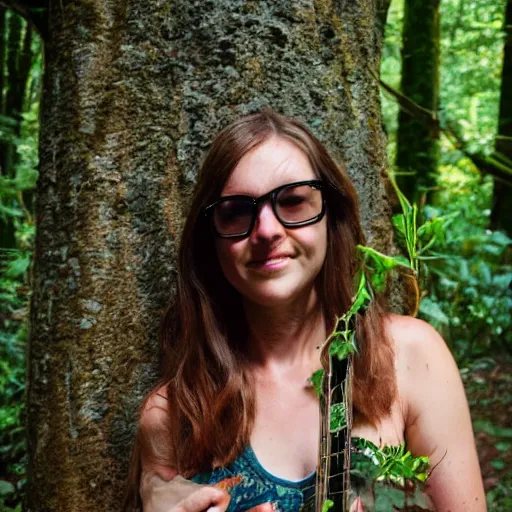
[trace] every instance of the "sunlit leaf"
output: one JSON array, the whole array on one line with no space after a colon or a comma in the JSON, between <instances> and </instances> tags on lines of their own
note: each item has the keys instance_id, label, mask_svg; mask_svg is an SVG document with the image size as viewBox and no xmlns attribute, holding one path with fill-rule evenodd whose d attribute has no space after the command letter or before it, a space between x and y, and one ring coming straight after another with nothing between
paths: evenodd
<instances>
[{"instance_id":1,"label":"sunlit leaf","mask_svg":"<svg viewBox=\"0 0 512 512\"><path fill-rule=\"evenodd\" d=\"M346 428L346 424L345 403L336 403L331 406L330 427L330 432L337 432L345 428Z\"/></svg>"},{"instance_id":2,"label":"sunlit leaf","mask_svg":"<svg viewBox=\"0 0 512 512\"><path fill-rule=\"evenodd\" d=\"M322 512L327 512L334 506L334 502L331 500L325 500L322 505Z\"/></svg>"},{"instance_id":3,"label":"sunlit leaf","mask_svg":"<svg viewBox=\"0 0 512 512\"><path fill-rule=\"evenodd\" d=\"M323 369L318 369L320 370L315 371L308 379L311 385L313 386L318 397L321 397L323 393L322 390L323 381L324 375L325 373Z\"/></svg>"},{"instance_id":4,"label":"sunlit leaf","mask_svg":"<svg viewBox=\"0 0 512 512\"><path fill-rule=\"evenodd\" d=\"M432 320L440 324L449 325L449 319L445 313L442 310L438 303L433 301L429 298L425 297L420 303L419 309L421 313L427 316Z\"/></svg>"}]
</instances>

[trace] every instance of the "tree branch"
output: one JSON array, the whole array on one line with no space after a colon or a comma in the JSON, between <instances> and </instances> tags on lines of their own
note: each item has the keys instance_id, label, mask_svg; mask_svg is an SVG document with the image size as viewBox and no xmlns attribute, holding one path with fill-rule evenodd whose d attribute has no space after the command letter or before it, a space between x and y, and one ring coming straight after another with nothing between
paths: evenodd
<instances>
[{"instance_id":1,"label":"tree branch","mask_svg":"<svg viewBox=\"0 0 512 512\"><path fill-rule=\"evenodd\" d=\"M371 73L382 88L392 96L397 102L401 109L406 111L410 115L432 126L433 129L442 132L457 150L461 151L464 155L471 160L475 167L482 173L490 174L496 179L504 183L508 186L512 187L512 162L502 154L495 152L489 156L479 153L472 152L468 150L468 145L457 132L454 124L446 120L441 123L436 112L431 111L419 105L412 100L381 80L370 68Z\"/></svg>"}]
</instances>

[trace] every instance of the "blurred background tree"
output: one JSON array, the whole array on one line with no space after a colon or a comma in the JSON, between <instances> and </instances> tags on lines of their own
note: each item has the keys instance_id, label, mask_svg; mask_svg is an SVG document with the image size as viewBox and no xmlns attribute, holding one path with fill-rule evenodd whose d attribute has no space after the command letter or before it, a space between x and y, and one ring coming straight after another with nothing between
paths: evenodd
<instances>
[{"instance_id":1,"label":"blurred background tree","mask_svg":"<svg viewBox=\"0 0 512 512\"><path fill-rule=\"evenodd\" d=\"M500 105L498 125L498 131L495 144L496 159L508 169L512 168L512 43L512 1L508 0L503 26L504 36L504 50L501 83ZM491 216L491 228L503 230L507 235L512 236L512 213L511 188L512 174L509 173L508 179L497 179L494 184L493 201Z\"/></svg>"},{"instance_id":2,"label":"blurred background tree","mask_svg":"<svg viewBox=\"0 0 512 512\"><path fill-rule=\"evenodd\" d=\"M439 85L439 0L405 0L403 11L402 46L401 53L401 74L400 93L410 101L408 105L403 103L400 109L397 134L396 167L397 184L409 200L416 203L425 201L428 191L435 188L438 163L438 150L439 128L435 120L438 109ZM423 116L424 109L434 114L433 119Z\"/></svg>"},{"instance_id":3,"label":"blurred background tree","mask_svg":"<svg viewBox=\"0 0 512 512\"><path fill-rule=\"evenodd\" d=\"M512 336L510 313L512 304L511 240L512 124L512 0L393 0L388 12L381 68L383 116L388 137L388 161L394 165L406 192L421 203L421 215L436 236L433 259L422 259L422 294L420 315L434 325L447 340L460 366L470 402L490 511L504 512L512 509L512 429L508 426L512 411L510 383ZM38 167L39 113L43 65L43 37L47 37L45 2L9 2L10 10L0 1L0 233L1 237L0 314L0 510L20 510L25 487L27 460L24 421L25 357L28 334L28 307L32 286L29 273L34 248L35 226L34 194ZM380 21L385 18L387 2L378 2ZM230 59L230 47L224 46L219 59ZM333 40L327 26L323 33L324 41ZM150 46L138 48L155 59ZM276 43L280 41L279 27L272 29ZM320 117L311 122L318 127L323 122ZM200 91L190 90L201 101ZM99 304L87 303L93 311ZM143 137L137 144L149 144Z\"/></svg>"},{"instance_id":4,"label":"blurred background tree","mask_svg":"<svg viewBox=\"0 0 512 512\"><path fill-rule=\"evenodd\" d=\"M40 102L42 74L42 40L31 24L14 11L6 9L0 5L0 242L0 472L0 510L19 508L26 481L27 450L24 423L24 396L26 373L26 347L28 339L28 305L30 294L29 269L34 247L35 226L34 221L34 194L38 171L39 106Z\"/></svg>"}]
</instances>

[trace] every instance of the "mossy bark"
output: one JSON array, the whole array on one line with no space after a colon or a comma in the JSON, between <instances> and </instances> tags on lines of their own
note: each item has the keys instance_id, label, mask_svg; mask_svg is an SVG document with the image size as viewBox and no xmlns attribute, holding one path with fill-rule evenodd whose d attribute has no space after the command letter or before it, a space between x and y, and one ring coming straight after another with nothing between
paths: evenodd
<instances>
[{"instance_id":1,"label":"mossy bark","mask_svg":"<svg viewBox=\"0 0 512 512\"><path fill-rule=\"evenodd\" d=\"M498 135L495 146L496 152L502 155L512 163L512 49L512 0L508 0L505 13L504 30L505 35L500 104L498 127ZM495 180L493 199L493 206L491 214L491 228L498 229L504 230L509 236L512 236L512 202L510 199L512 192L512 188L509 183L505 183L499 180Z\"/></svg>"},{"instance_id":2,"label":"mossy bark","mask_svg":"<svg viewBox=\"0 0 512 512\"><path fill-rule=\"evenodd\" d=\"M402 36L402 67L401 92L417 104L433 112L437 112L439 89L439 0L405 0L404 9L404 20ZM400 110L397 137L396 165L398 174L397 182L404 193L410 200L417 201L430 189L435 186L438 156L438 142L439 134L434 125L416 117L404 110Z\"/></svg>"},{"instance_id":3,"label":"mossy bark","mask_svg":"<svg viewBox=\"0 0 512 512\"><path fill-rule=\"evenodd\" d=\"M362 218L369 243L383 251L392 251L392 234L383 176L386 166L378 87L372 75L380 66L382 24L376 10L387 2L373 0L270 2L240 1L78 0L52 3L49 12L50 28L46 48L46 69L37 206L38 225L31 320L28 393L28 424L30 453L28 510L47 511L118 510L140 401L156 376L158 322L175 284L176 246L200 160L214 134L234 118L268 105L285 114L303 119L348 168L360 195Z\"/></svg>"}]
</instances>

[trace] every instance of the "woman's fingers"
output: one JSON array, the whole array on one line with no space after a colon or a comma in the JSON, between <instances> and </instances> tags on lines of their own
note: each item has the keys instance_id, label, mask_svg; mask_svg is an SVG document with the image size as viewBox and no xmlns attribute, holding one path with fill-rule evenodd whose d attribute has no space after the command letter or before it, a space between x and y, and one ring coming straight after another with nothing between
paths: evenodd
<instances>
[{"instance_id":1,"label":"woman's fingers","mask_svg":"<svg viewBox=\"0 0 512 512\"><path fill-rule=\"evenodd\" d=\"M230 499L229 493L215 488L211 486L205 486L195 492L179 503L177 512L200 512L204 511L213 512L225 512L228 507Z\"/></svg>"},{"instance_id":2,"label":"woman's fingers","mask_svg":"<svg viewBox=\"0 0 512 512\"><path fill-rule=\"evenodd\" d=\"M361 497L357 497L355 501L352 504L349 512L364 512L362 501Z\"/></svg>"},{"instance_id":3,"label":"woman's fingers","mask_svg":"<svg viewBox=\"0 0 512 512\"><path fill-rule=\"evenodd\" d=\"M274 508L272 504L273 503L266 502L268 503L261 504L254 507L248 510L247 512L274 512Z\"/></svg>"}]
</instances>

